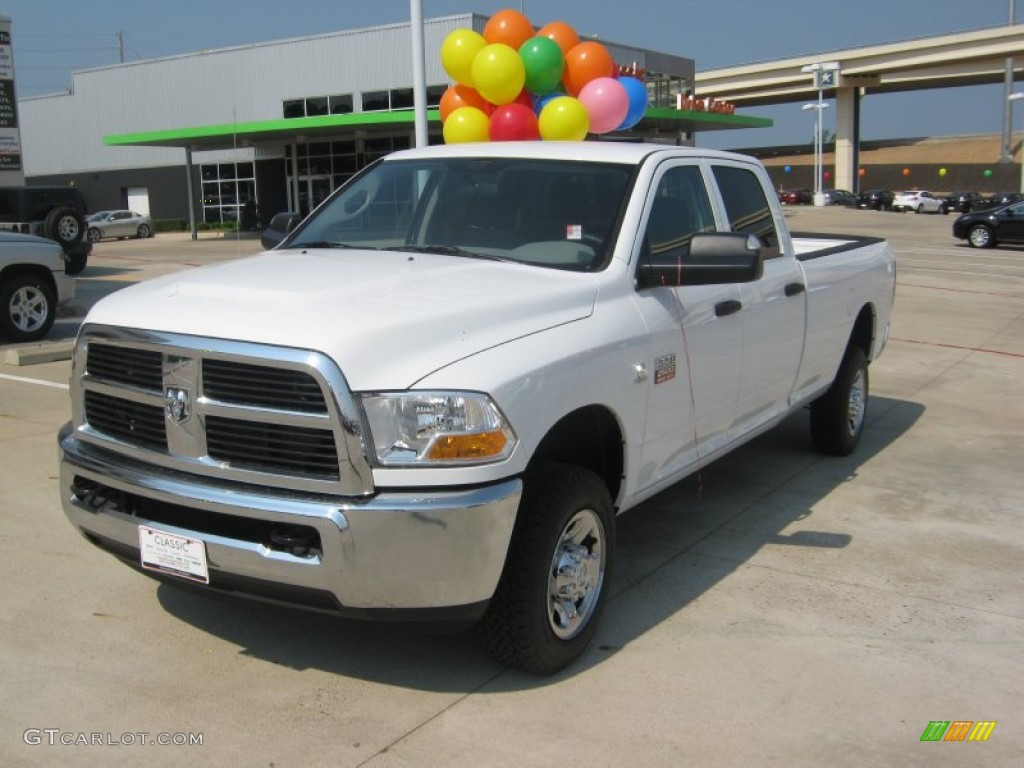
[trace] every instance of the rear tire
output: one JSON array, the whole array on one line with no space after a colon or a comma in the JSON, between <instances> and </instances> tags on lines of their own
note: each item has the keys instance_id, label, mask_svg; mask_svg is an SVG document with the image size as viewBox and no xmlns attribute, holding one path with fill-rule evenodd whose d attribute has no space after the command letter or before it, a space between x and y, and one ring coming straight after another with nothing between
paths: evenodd
<instances>
[{"instance_id":1,"label":"rear tire","mask_svg":"<svg viewBox=\"0 0 1024 768\"><path fill-rule=\"evenodd\" d=\"M614 511L607 487L593 471L577 466L550 464L527 473L520 509L501 580L479 626L482 638L492 656L500 663L533 674L548 675L561 670L581 655L595 634L604 606L614 553Z\"/></svg>"},{"instance_id":2,"label":"rear tire","mask_svg":"<svg viewBox=\"0 0 1024 768\"><path fill-rule=\"evenodd\" d=\"M846 456L854 451L861 437L866 416L869 388L868 365L864 351L859 346L849 346L835 378L827 392L812 403L810 424L813 444L816 450L827 455Z\"/></svg>"}]
</instances>

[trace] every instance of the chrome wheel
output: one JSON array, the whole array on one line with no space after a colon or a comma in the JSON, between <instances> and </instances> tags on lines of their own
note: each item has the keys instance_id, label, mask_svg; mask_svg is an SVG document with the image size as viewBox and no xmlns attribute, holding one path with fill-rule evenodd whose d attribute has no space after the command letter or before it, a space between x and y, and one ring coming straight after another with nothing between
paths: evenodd
<instances>
[{"instance_id":1,"label":"chrome wheel","mask_svg":"<svg viewBox=\"0 0 1024 768\"><path fill-rule=\"evenodd\" d=\"M77 219L74 215L64 215L59 218L57 225L57 229L61 241L72 242L78 238L80 233L79 223Z\"/></svg>"},{"instance_id":2,"label":"chrome wheel","mask_svg":"<svg viewBox=\"0 0 1024 768\"><path fill-rule=\"evenodd\" d=\"M605 554L603 524L595 512L585 508L573 516L562 531L552 557L548 581L549 607L549 618L551 629L558 638L564 640L572 638L585 627L593 612L603 587L605 568Z\"/></svg>"},{"instance_id":3,"label":"chrome wheel","mask_svg":"<svg viewBox=\"0 0 1024 768\"><path fill-rule=\"evenodd\" d=\"M8 311L12 325L19 333L32 334L43 328L47 321L50 311L49 300L36 286L28 285L18 289L13 293L9 303Z\"/></svg>"},{"instance_id":4,"label":"chrome wheel","mask_svg":"<svg viewBox=\"0 0 1024 768\"><path fill-rule=\"evenodd\" d=\"M985 226L976 226L969 231L969 241L972 246L978 248L985 248L991 246L993 242L992 232Z\"/></svg>"}]
</instances>

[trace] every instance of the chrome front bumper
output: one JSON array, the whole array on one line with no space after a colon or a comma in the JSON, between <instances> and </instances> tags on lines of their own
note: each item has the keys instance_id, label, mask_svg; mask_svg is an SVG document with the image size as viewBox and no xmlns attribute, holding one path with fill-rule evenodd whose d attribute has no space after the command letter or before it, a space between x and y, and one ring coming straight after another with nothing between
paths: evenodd
<instances>
[{"instance_id":1,"label":"chrome front bumper","mask_svg":"<svg viewBox=\"0 0 1024 768\"><path fill-rule=\"evenodd\" d=\"M514 479L470 489L383 493L360 500L216 482L138 462L77 440L69 423L59 433L62 507L70 521L98 546L138 565L138 525L145 525L205 542L211 588L292 604L384 618L387 611L443 619L446 609L471 608L480 612L493 594L502 571L522 490L522 480ZM319 545L300 555L270 544L261 533L274 525L315 531ZM313 595L333 597L334 607L307 598ZM161 510L149 519L139 509ZM175 525L177 518L196 524Z\"/></svg>"}]
</instances>

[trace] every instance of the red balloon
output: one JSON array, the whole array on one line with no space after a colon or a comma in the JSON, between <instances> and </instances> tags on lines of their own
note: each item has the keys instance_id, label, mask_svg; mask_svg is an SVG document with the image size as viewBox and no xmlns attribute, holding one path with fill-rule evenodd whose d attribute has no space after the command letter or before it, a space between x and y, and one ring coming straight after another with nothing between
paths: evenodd
<instances>
[{"instance_id":1,"label":"red balloon","mask_svg":"<svg viewBox=\"0 0 1024 768\"><path fill-rule=\"evenodd\" d=\"M548 37L561 47L563 55L567 54L572 48L580 42L577 34L573 28L564 22L556 21L548 24L541 28L536 36Z\"/></svg>"},{"instance_id":2,"label":"red balloon","mask_svg":"<svg viewBox=\"0 0 1024 768\"><path fill-rule=\"evenodd\" d=\"M578 95L583 86L592 80L599 77L608 77L614 66L614 61L603 44L592 41L586 41L575 46L565 55L565 71L563 77L563 82L570 94L574 96Z\"/></svg>"},{"instance_id":3,"label":"red balloon","mask_svg":"<svg viewBox=\"0 0 1024 768\"><path fill-rule=\"evenodd\" d=\"M539 140L540 136L537 117L531 108L519 103L511 103L496 108L490 119L489 136L491 141L516 141Z\"/></svg>"},{"instance_id":4,"label":"red balloon","mask_svg":"<svg viewBox=\"0 0 1024 768\"><path fill-rule=\"evenodd\" d=\"M509 46L517 51L524 42L534 35L534 29L528 18L521 13L512 9L503 9L490 18L484 28L483 37L490 44L501 43Z\"/></svg>"},{"instance_id":5,"label":"red balloon","mask_svg":"<svg viewBox=\"0 0 1024 768\"><path fill-rule=\"evenodd\" d=\"M457 84L448 88L442 96L439 103L440 114L442 122L446 120L448 116L458 108L469 106L479 109L489 116L494 111L494 105L487 101L474 89L467 86Z\"/></svg>"}]
</instances>

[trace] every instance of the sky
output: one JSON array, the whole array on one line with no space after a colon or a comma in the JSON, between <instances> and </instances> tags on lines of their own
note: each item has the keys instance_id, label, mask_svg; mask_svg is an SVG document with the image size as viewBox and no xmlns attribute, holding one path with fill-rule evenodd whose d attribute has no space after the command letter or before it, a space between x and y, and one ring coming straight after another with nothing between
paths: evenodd
<instances>
[{"instance_id":1,"label":"sky","mask_svg":"<svg viewBox=\"0 0 1024 768\"><path fill-rule=\"evenodd\" d=\"M697 71L1004 25L1009 22L1014 0L621 0L614 2L593 0L421 0L425 19L472 12L488 16L504 8L521 9L536 27L558 19L572 25L578 34L695 59ZM119 32L126 61L407 21L410 15L410 0L298 0L289 4L274 0L178 0L158 3L147 0L0 0L0 13L11 18L18 98L68 90L73 70L116 63L120 56ZM867 97L862 104L861 140L1002 132L1003 84ZM811 142L814 128L813 115L794 104L740 109L738 113L772 118L773 128L703 133L698 138L699 145L716 148L738 148ZM825 111L825 129L833 131L833 109ZM1014 114L1014 130L1024 129L1024 114ZM1024 18L1024 9L1014 8L1017 20Z\"/></svg>"}]
</instances>

